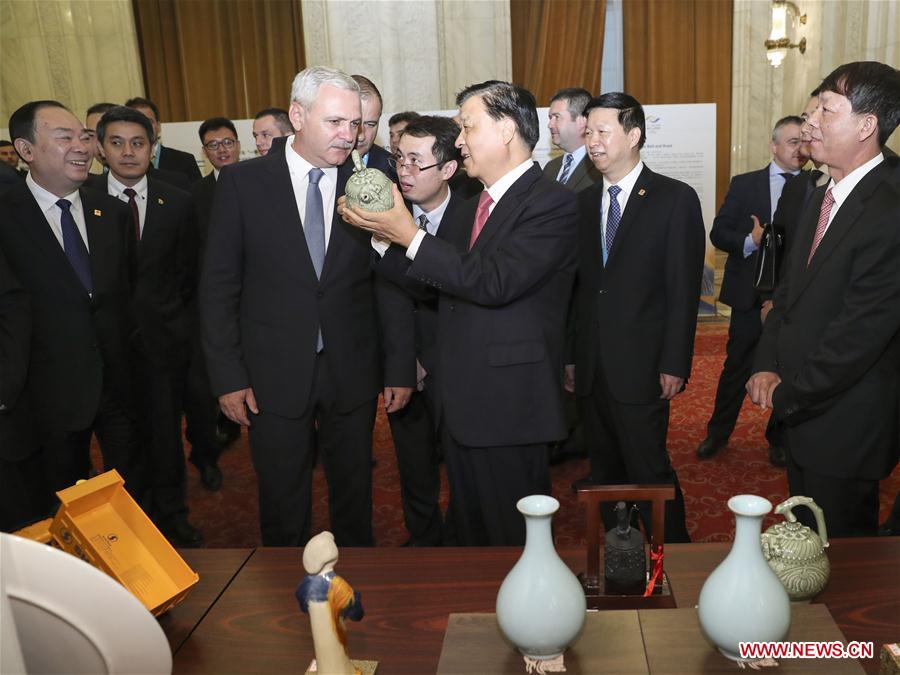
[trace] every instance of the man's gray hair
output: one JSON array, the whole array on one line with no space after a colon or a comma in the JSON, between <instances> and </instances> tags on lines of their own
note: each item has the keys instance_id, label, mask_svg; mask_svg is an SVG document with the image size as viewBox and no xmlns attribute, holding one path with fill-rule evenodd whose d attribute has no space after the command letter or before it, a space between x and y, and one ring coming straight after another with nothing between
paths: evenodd
<instances>
[{"instance_id":1,"label":"man's gray hair","mask_svg":"<svg viewBox=\"0 0 900 675\"><path fill-rule=\"evenodd\" d=\"M360 88L356 81L347 74L340 70L324 66L313 66L300 71L293 80L291 92L291 102L296 101L306 109L310 108L314 102L321 87L326 84L341 89L359 92Z\"/></svg>"}]
</instances>

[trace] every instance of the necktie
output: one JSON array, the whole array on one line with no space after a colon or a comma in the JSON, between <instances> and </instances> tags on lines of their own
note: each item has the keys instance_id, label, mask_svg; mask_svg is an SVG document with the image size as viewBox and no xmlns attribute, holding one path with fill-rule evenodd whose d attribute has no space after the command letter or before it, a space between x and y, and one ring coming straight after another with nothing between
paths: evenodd
<instances>
[{"instance_id":1,"label":"necktie","mask_svg":"<svg viewBox=\"0 0 900 675\"><path fill-rule=\"evenodd\" d=\"M325 256L325 233L322 197L319 187L319 182L324 173L321 169L313 167L308 174L309 183L306 195L304 233L317 278L320 278ZM323 350L324 344L320 325L317 340L317 353Z\"/></svg>"},{"instance_id":2,"label":"necktie","mask_svg":"<svg viewBox=\"0 0 900 675\"><path fill-rule=\"evenodd\" d=\"M810 171L809 179L811 184L814 186L818 183L818 181L824 174L824 172L818 169L814 169Z\"/></svg>"},{"instance_id":3,"label":"necktie","mask_svg":"<svg viewBox=\"0 0 900 675\"><path fill-rule=\"evenodd\" d=\"M794 174L793 174L789 172L783 172L779 174L785 181L786 181L791 178Z\"/></svg>"},{"instance_id":4,"label":"necktie","mask_svg":"<svg viewBox=\"0 0 900 675\"><path fill-rule=\"evenodd\" d=\"M607 257L611 251L619 224L621 219L621 208L617 200L617 195L621 192L621 188L615 185L613 185L608 188L610 199L606 225L606 229L605 238Z\"/></svg>"},{"instance_id":5,"label":"necktie","mask_svg":"<svg viewBox=\"0 0 900 675\"><path fill-rule=\"evenodd\" d=\"M473 247L478 237L482 231L489 216L489 208L493 201L488 191L484 189L480 195L470 239L469 250Z\"/></svg>"},{"instance_id":6,"label":"necktie","mask_svg":"<svg viewBox=\"0 0 900 675\"><path fill-rule=\"evenodd\" d=\"M73 216L70 210L72 203L65 199L60 199L55 203L61 210L61 221L64 251L76 275L87 292L91 294L93 290L89 254L86 246L79 232Z\"/></svg>"},{"instance_id":7,"label":"necktie","mask_svg":"<svg viewBox=\"0 0 900 675\"><path fill-rule=\"evenodd\" d=\"M418 227L419 229L427 232L427 226L429 222L427 215L423 213L419 216L418 221Z\"/></svg>"},{"instance_id":8,"label":"necktie","mask_svg":"<svg viewBox=\"0 0 900 675\"><path fill-rule=\"evenodd\" d=\"M832 194L832 188L829 188L825 194L821 205L819 217L807 263L809 265L817 249L823 238L828 225L831 211L835 200Z\"/></svg>"},{"instance_id":9,"label":"necktie","mask_svg":"<svg viewBox=\"0 0 900 675\"><path fill-rule=\"evenodd\" d=\"M566 153L563 164L562 172L557 180L561 184L566 184L568 180L570 171L573 161L573 155Z\"/></svg>"},{"instance_id":10,"label":"necktie","mask_svg":"<svg viewBox=\"0 0 900 675\"><path fill-rule=\"evenodd\" d=\"M128 198L128 204L131 210L134 228L135 237L138 242L141 238L140 217L136 199L137 192L131 188L126 188L123 192Z\"/></svg>"}]
</instances>

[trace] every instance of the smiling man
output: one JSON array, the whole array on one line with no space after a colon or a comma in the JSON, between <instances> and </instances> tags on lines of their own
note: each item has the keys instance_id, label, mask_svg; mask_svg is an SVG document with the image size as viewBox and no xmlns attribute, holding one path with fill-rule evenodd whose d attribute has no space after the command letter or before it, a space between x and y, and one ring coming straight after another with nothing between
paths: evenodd
<instances>
[{"instance_id":1,"label":"smiling man","mask_svg":"<svg viewBox=\"0 0 900 675\"><path fill-rule=\"evenodd\" d=\"M875 535L878 527L879 481L889 475L897 462L900 318L900 195L881 149L900 121L900 71L878 62L857 62L839 66L820 84L818 105L808 119L811 157L831 168L831 181L814 192L802 215L757 350L753 374L746 386L754 403L771 410L785 424L790 494L812 497L823 510L831 537Z\"/></svg>"},{"instance_id":2,"label":"smiling man","mask_svg":"<svg viewBox=\"0 0 900 675\"><path fill-rule=\"evenodd\" d=\"M575 364L569 370L568 385L580 396L593 483L604 485L629 484L669 484L675 487L676 499L665 503L665 541L688 542L683 496L666 448L670 401L683 390L690 373L706 237L698 196L689 185L652 171L641 159L640 151L646 139L645 115L641 104L629 94L614 92L592 99L586 108L586 140L591 161L603 175L603 182L579 194L578 269L575 304ZM607 527L616 524L610 507L602 510ZM649 526L648 504L639 504L645 525Z\"/></svg>"},{"instance_id":3,"label":"smiling man","mask_svg":"<svg viewBox=\"0 0 900 675\"><path fill-rule=\"evenodd\" d=\"M117 106L108 110L97 123L96 135L109 172L97 179L97 187L128 205L131 216L130 229L136 253L136 274L133 303L139 338L137 369L140 376L140 426L146 461L146 483L150 489L150 516L175 546L195 546L203 540L200 532L187 521L185 465L181 436L181 415L189 355L197 261L197 242L190 195L148 174L151 150L155 139L152 125L146 116L132 108Z\"/></svg>"},{"instance_id":4,"label":"smiling man","mask_svg":"<svg viewBox=\"0 0 900 675\"><path fill-rule=\"evenodd\" d=\"M343 71L312 66L294 78L289 113L296 133L286 139L285 151L223 168L216 193L200 288L201 325L211 383L223 411L232 420L248 426L253 463L258 477L263 545L299 546L310 536L312 461L316 453L324 466L328 483L331 528L340 546L372 546L372 434L378 394L383 392L388 413L404 407L415 383L414 329L407 299L400 287L373 277L369 236L343 223L334 213L336 199L342 195L350 170L340 170L356 141L361 118L359 85Z\"/></svg>"},{"instance_id":5,"label":"smiling man","mask_svg":"<svg viewBox=\"0 0 900 675\"><path fill-rule=\"evenodd\" d=\"M530 494L549 494L548 445L566 436L562 383L564 332L575 266L575 195L544 175L531 158L539 133L535 99L526 89L504 82L488 81L465 89L456 97L462 129L456 142L468 174L485 185L478 198L463 203L450 222L444 217L439 237L419 228L396 194L394 210L381 214L346 210L347 220L405 248L410 263L406 275L439 291L437 368L443 447L451 493L451 510L460 545L523 545L526 531L515 502Z\"/></svg>"},{"instance_id":6,"label":"smiling man","mask_svg":"<svg viewBox=\"0 0 900 675\"><path fill-rule=\"evenodd\" d=\"M91 434L98 436L105 469L117 468L133 497L141 499L143 492L129 341L134 329L131 308L130 222L128 207L107 195L82 187L93 155L93 140L70 111L56 101L33 101L13 112L8 127L17 151L30 168L26 180L4 192L0 204L0 244L16 277L31 298L32 332L26 390L34 416L49 490L65 489L89 474Z\"/></svg>"}]
</instances>

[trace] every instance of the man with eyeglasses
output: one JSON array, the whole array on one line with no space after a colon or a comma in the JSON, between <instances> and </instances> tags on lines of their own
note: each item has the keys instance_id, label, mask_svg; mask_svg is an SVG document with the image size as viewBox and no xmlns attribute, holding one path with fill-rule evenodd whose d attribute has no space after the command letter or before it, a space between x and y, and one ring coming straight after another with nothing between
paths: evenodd
<instances>
[{"instance_id":1,"label":"man with eyeglasses","mask_svg":"<svg viewBox=\"0 0 900 675\"><path fill-rule=\"evenodd\" d=\"M436 398L438 377L437 364L438 296L433 289L406 276L407 261L404 249L375 241L373 245L381 256L376 260L376 270L408 290L415 306L415 337L417 368L417 387L407 407L388 416L396 451L405 524L410 535L409 546L440 545L445 539L439 502L440 482ZM462 201L449 187L448 183L457 170L459 154L454 144L460 128L452 119L438 116L420 116L408 123L398 139L396 155L391 158L391 164L396 168L400 189L419 228L445 241L451 240L446 228L441 229L441 222L450 221Z\"/></svg>"},{"instance_id":2,"label":"man with eyeglasses","mask_svg":"<svg viewBox=\"0 0 900 675\"><path fill-rule=\"evenodd\" d=\"M544 176L531 157L540 133L534 95L517 85L493 80L468 87L457 95L461 131L456 142L469 175L485 185L478 198L464 202L452 219L441 221L447 240L423 230L398 200L389 212L373 213L340 207L348 222L401 246L408 263L407 275L439 291L438 387L442 424L441 442L450 483L453 524L460 545L523 545L526 531L515 503L525 495L550 494L549 445L566 436L563 396L563 348L567 312L576 265L576 198L573 192Z\"/></svg>"}]
</instances>

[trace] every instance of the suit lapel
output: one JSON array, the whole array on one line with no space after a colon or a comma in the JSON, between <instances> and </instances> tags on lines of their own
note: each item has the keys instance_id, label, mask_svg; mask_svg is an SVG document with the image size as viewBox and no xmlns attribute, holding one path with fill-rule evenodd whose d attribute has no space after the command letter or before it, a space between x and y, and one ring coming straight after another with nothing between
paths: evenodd
<instances>
[{"instance_id":1,"label":"suit lapel","mask_svg":"<svg viewBox=\"0 0 900 675\"><path fill-rule=\"evenodd\" d=\"M108 238L105 232L120 225L112 217L112 213L108 212L91 192L82 189L80 192L84 214L87 234L92 277L94 285L94 293L97 293L103 270L107 268L110 252L107 246Z\"/></svg>"},{"instance_id":2,"label":"suit lapel","mask_svg":"<svg viewBox=\"0 0 900 675\"><path fill-rule=\"evenodd\" d=\"M865 202L882 180L881 171L884 167L883 163L869 172L851 191L828 227L809 265L806 267L806 260L812 245L813 236L817 225L822 200L817 193L814 202L818 208L808 210L806 222L809 228L807 247L803 250L802 263L806 268L799 277L800 281L793 296L793 300L797 299L820 270L826 265L829 258L844 237L856 226L865 209ZM820 188L823 198L827 188L824 186Z\"/></svg>"},{"instance_id":3,"label":"suit lapel","mask_svg":"<svg viewBox=\"0 0 900 675\"><path fill-rule=\"evenodd\" d=\"M612 248L608 253L607 260L607 267L614 263L617 251L622 247L642 209L645 201L652 193L653 172L645 165L636 182L630 195L616 233Z\"/></svg>"},{"instance_id":4,"label":"suit lapel","mask_svg":"<svg viewBox=\"0 0 900 675\"><path fill-rule=\"evenodd\" d=\"M284 153L270 153L265 156L267 173L269 177L267 184L269 192L269 203L275 211L274 217L278 222L283 224L285 239L289 247L297 252L299 267L303 276L311 283L317 283L315 271L303 230L303 226L297 206L287 161Z\"/></svg>"},{"instance_id":5,"label":"suit lapel","mask_svg":"<svg viewBox=\"0 0 900 675\"><path fill-rule=\"evenodd\" d=\"M320 279L324 281L332 268L339 265L338 261L342 254L348 250L346 239L352 236L350 232L351 226L344 222L337 212L337 199L344 194L347 180L352 173L351 168L338 167L334 205L332 212L332 220L331 229ZM311 256L309 265L312 265Z\"/></svg>"},{"instance_id":6,"label":"suit lapel","mask_svg":"<svg viewBox=\"0 0 900 675\"><path fill-rule=\"evenodd\" d=\"M588 169L587 162L590 162L589 156L585 155L574 168L572 174L566 184L566 187L576 192L580 189L582 183L587 176Z\"/></svg>"},{"instance_id":7,"label":"suit lapel","mask_svg":"<svg viewBox=\"0 0 900 675\"><path fill-rule=\"evenodd\" d=\"M531 187L542 175L541 170L534 163L527 171L514 182L496 205L491 213L471 250L474 251L483 248L497 232L501 230L507 221L519 209L522 200L518 197L527 192Z\"/></svg>"}]
</instances>

